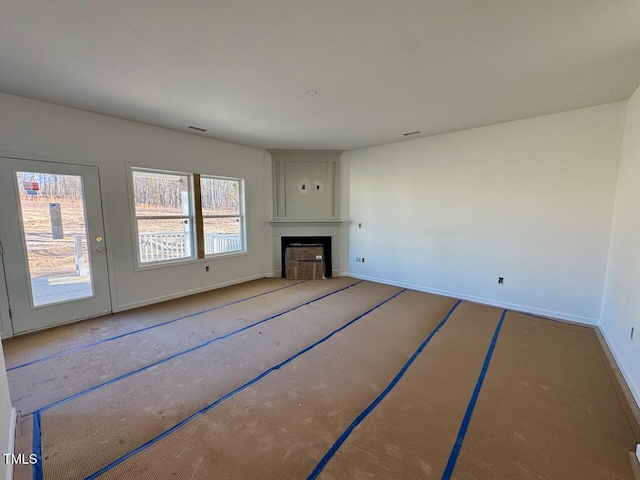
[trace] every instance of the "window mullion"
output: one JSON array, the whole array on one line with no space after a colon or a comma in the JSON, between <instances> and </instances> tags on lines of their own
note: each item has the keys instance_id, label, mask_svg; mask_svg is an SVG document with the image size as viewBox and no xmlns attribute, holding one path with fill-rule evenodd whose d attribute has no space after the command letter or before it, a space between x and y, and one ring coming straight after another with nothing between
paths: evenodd
<instances>
[{"instance_id":1,"label":"window mullion","mask_svg":"<svg viewBox=\"0 0 640 480\"><path fill-rule=\"evenodd\" d=\"M205 258L205 244L204 225L202 211L201 185L200 178L200 174L193 174L194 192L194 206L195 210L194 214L195 220L195 227L197 250L197 258L201 259Z\"/></svg>"}]
</instances>

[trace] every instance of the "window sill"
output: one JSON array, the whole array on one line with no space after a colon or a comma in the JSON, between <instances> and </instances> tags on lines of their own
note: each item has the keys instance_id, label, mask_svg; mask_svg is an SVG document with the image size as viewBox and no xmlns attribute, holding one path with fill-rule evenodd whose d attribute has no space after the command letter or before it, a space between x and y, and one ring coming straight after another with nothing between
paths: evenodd
<instances>
[{"instance_id":1,"label":"window sill","mask_svg":"<svg viewBox=\"0 0 640 480\"><path fill-rule=\"evenodd\" d=\"M164 268L174 267L184 265L194 264L213 261L220 259L224 259L229 258L249 255L249 251L243 251L241 252L237 252L221 254L213 254L201 259L191 258L161 262L157 262L146 264L139 264L134 267L134 271L139 272Z\"/></svg>"},{"instance_id":2,"label":"window sill","mask_svg":"<svg viewBox=\"0 0 640 480\"><path fill-rule=\"evenodd\" d=\"M244 256L249 254L247 250L243 251L231 252L227 253L213 254L205 255L205 259L199 259L199 261L212 260L220 259L239 256Z\"/></svg>"},{"instance_id":3,"label":"window sill","mask_svg":"<svg viewBox=\"0 0 640 480\"><path fill-rule=\"evenodd\" d=\"M188 258L180 259L163 261L159 262L139 263L134 267L134 271L143 271L169 267L183 265L191 263L195 263L200 259L190 257Z\"/></svg>"}]
</instances>

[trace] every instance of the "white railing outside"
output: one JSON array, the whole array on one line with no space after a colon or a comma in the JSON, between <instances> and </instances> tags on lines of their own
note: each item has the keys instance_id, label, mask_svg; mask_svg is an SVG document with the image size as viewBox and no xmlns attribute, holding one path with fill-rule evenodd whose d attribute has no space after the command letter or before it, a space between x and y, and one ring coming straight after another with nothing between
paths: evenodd
<instances>
[{"instance_id":1,"label":"white railing outside","mask_svg":"<svg viewBox=\"0 0 640 480\"><path fill-rule=\"evenodd\" d=\"M140 255L140 259L142 263L169 259L177 259L189 256L189 247L186 234L182 232L155 232L151 233L139 233L138 239ZM209 254L213 254L242 251L241 236L205 233L205 251ZM86 241L86 235L80 234L74 236L74 251L76 275L88 275L88 268L84 259L84 245Z\"/></svg>"},{"instance_id":2,"label":"white railing outside","mask_svg":"<svg viewBox=\"0 0 640 480\"><path fill-rule=\"evenodd\" d=\"M174 259L183 258L189 256L189 247L187 239L187 235L183 232L156 232L152 233L139 233L139 238L140 256L141 262L148 262L169 259ZM238 251L242 250L241 236L233 235L213 234L205 233L205 251L209 254L213 254Z\"/></svg>"},{"instance_id":3,"label":"white railing outside","mask_svg":"<svg viewBox=\"0 0 640 480\"><path fill-rule=\"evenodd\" d=\"M74 253L76 274L80 276L89 274L88 268L84 260L84 253L85 249L83 244L86 244L86 234L77 234L73 236L74 240Z\"/></svg>"},{"instance_id":4,"label":"white railing outside","mask_svg":"<svg viewBox=\"0 0 640 480\"><path fill-rule=\"evenodd\" d=\"M148 262L169 259L174 259L183 258L189 256L189 247L186 240L186 234L183 232L162 232L144 233L140 232L138 238L140 253L140 262Z\"/></svg>"},{"instance_id":5,"label":"white railing outside","mask_svg":"<svg viewBox=\"0 0 640 480\"><path fill-rule=\"evenodd\" d=\"M213 254L238 251L242 250L241 239L239 236L233 235L211 234L205 234L205 251L208 254Z\"/></svg>"}]
</instances>

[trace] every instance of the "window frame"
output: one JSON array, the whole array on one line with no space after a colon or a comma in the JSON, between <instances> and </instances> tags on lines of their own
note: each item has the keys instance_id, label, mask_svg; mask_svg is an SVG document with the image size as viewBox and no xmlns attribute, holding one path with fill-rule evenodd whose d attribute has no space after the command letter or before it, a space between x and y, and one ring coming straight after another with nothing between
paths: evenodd
<instances>
[{"instance_id":1,"label":"window frame","mask_svg":"<svg viewBox=\"0 0 640 480\"><path fill-rule=\"evenodd\" d=\"M197 241L196 218L194 199L194 182L192 173L154 168L130 166L128 171L130 194L129 196L134 250L136 259L135 270L137 271L193 262L197 260ZM181 176L187 178L189 215L138 215L136 211L135 198L135 173L150 174L150 176ZM173 258L150 261L143 262L141 256L138 224L140 220L173 220L188 220L190 227L189 241L190 255L179 258Z\"/></svg>"},{"instance_id":2,"label":"window frame","mask_svg":"<svg viewBox=\"0 0 640 480\"><path fill-rule=\"evenodd\" d=\"M180 171L151 167L136 166L127 163L130 221L135 261L134 266L134 271L141 271L199 262L205 262L228 257L248 255L248 248L246 210L246 179L241 177ZM159 176L166 175L176 175L188 177L188 197L189 215L137 215L135 203L135 185L134 172L146 173ZM187 219L190 223L191 228L189 244L191 255L186 257L143 262L141 256L138 224L140 219L144 220L163 219ZM239 215L203 215L201 203L201 195L200 186L201 178L236 181L239 183ZM239 218L241 250L226 252L206 254L206 246L204 240L204 229L203 222L204 218Z\"/></svg>"},{"instance_id":3,"label":"window frame","mask_svg":"<svg viewBox=\"0 0 640 480\"><path fill-rule=\"evenodd\" d=\"M228 215L215 215L209 214L205 215L202 211L201 198L199 203L199 212L196 213L202 220L210 218L238 218L238 222L240 226L240 234L241 249L228 252L212 253L206 254L206 245L204 242L204 226L202 226L202 236L204 259L211 259L230 256L246 254L247 252L246 214L245 207L246 202L245 193L245 180L242 178L223 176L210 174L199 174L199 179L200 185L198 189L201 196L201 185L202 179L208 179L238 182L238 214Z\"/></svg>"}]
</instances>

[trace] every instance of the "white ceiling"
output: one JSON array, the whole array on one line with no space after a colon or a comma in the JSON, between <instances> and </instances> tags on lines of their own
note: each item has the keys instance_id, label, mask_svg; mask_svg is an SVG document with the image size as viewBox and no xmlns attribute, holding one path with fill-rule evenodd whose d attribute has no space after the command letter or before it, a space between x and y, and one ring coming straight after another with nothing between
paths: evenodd
<instances>
[{"instance_id":1,"label":"white ceiling","mask_svg":"<svg viewBox=\"0 0 640 480\"><path fill-rule=\"evenodd\" d=\"M640 0L119 0L1 0L0 5L0 91L182 131L191 124L209 130L203 135L261 148L350 149L404 140L402 133L418 130L425 136L627 99L640 83ZM316 97L304 94L310 88L319 92Z\"/></svg>"}]
</instances>

